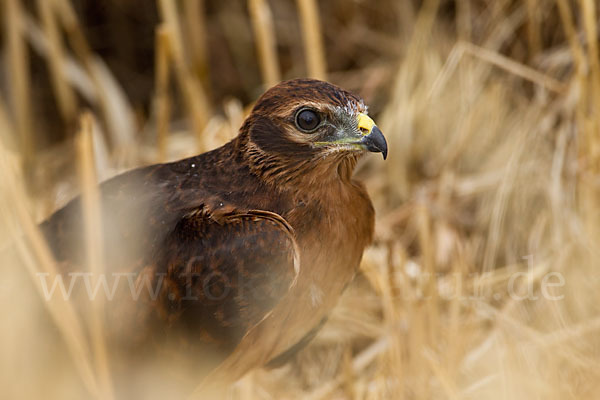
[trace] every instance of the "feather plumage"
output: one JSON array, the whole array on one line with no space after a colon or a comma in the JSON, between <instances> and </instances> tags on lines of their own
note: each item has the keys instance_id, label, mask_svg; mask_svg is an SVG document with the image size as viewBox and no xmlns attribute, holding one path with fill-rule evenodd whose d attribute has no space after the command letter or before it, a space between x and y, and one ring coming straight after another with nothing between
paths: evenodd
<instances>
[{"instance_id":1,"label":"feather plumage","mask_svg":"<svg viewBox=\"0 0 600 400\"><path fill-rule=\"evenodd\" d=\"M101 185L105 248L108 272L130 271L160 287L155 298L151 296L128 302L124 295L106 306L121 312L108 313L113 340L118 348L136 352L141 349L152 357L168 344L178 360L189 369L196 380L210 372L210 383L236 379L252 368L281 360L306 342L307 335L313 335L357 270L364 249L373 236L374 210L363 186L352 179L352 172L361 152L315 146L310 136L301 134L294 127L294 112L307 104L319 110L327 121L318 134L327 139L342 130L356 129L355 116L367 109L359 98L328 83L312 80L295 80L285 82L269 90L259 99L234 140L215 150L176 162L140 168L115 177ZM42 226L56 257L66 269L82 268L80 201L76 199L48 219Z\"/></svg>"}]
</instances>

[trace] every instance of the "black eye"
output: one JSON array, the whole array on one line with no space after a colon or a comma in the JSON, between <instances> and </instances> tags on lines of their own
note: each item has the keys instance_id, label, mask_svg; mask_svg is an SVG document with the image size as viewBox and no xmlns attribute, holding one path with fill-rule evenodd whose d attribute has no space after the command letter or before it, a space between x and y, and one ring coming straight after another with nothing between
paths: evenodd
<instances>
[{"instance_id":1,"label":"black eye","mask_svg":"<svg viewBox=\"0 0 600 400\"><path fill-rule=\"evenodd\" d=\"M320 117L314 110L305 109L298 112L296 116L296 124L300 130L306 132L310 132L316 129L320 122Z\"/></svg>"}]
</instances>

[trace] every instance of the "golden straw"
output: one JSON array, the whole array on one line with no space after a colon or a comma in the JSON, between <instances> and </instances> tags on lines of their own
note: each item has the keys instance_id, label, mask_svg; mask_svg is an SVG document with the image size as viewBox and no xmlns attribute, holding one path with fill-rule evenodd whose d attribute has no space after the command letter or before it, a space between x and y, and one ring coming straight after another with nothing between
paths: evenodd
<instances>
[{"instance_id":1,"label":"golden straw","mask_svg":"<svg viewBox=\"0 0 600 400\"><path fill-rule=\"evenodd\" d=\"M105 272L104 268L102 222L102 213L93 152L93 117L89 112L85 112L80 119L81 128L77 139L79 172L79 178L81 189L81 197L83 214L85 243L88 267L94 278L101 279L101 275ZM109 399L114 397L112 392L104 325L104 299L102 295L97 295L92 300L90 317L88 322L93 346L97 371L103 398Z\"/></svg>"},{"instance_id":2,"label":"golden straw","mask_svg":"<svg viewBox=\"0 0 600 400\"><path fill-rule=\"evenodd\" d=\"M248 7L254 32L258 55L259 62L261 69L262 77L265 87L270 87L278 83L281 79L276 47L276 39L273 22L273 17L269 6L265 0L248 0Z\"/></svg>"},{"instance_id":3,"label":"golden straw","mask_svg":"<svg viewBox=\"0 0 600 400\"><path fill-rule=\"evenodd\" d=\"M297 3L300 17L303 36L304 48L307 62L308 76L318 79L326 80L326 64L322 39L318 7L316 0L297 0Z\"/></svg>"}]
</instances>

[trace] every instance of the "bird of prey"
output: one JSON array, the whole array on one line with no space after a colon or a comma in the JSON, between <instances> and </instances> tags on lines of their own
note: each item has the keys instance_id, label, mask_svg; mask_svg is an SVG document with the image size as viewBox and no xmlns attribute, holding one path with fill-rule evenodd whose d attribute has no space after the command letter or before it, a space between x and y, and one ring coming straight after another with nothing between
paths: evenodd
<instances>
[{"instance_id":1,"label":"bird of prey","mask_svg":"<svg viewBox=\"0 0 600 400\"><path fill-rule=\"evenodd\" d=\"M105 270L114 277L123 272L135 274L135 285L112 298L106 303L110 348L124 357L145 361L171 357L172 364L193 372L195 380L235 380L253 368L282 363L312 338L357 270L365 247L371 242L374 228L374 209L364 186L352 177L357 160L367 152L381 152L385 160L388 150L385 137L367 113L367 108L361 98L332 84L309 79L283 81L261 95L234 140L214 150L175 162L144 167L116 176L100 186ZM42 224L43 231L63 271L75 271L85 263L81 202L77 197Z\"/></svg>"}]
</instances>

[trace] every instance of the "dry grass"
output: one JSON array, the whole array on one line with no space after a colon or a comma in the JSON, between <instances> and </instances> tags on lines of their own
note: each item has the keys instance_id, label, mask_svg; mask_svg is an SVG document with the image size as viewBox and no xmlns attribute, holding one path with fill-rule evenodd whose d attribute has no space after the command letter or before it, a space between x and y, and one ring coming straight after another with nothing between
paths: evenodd
<instances>
[{"instance_id":1,"label":"dry grass","mask_svg":"<svg viewBox=\"0 0 600 400\"><path fill-rule=\"evenodd\" d=\"M78 192L85 200L90 270L101 270L96 176L104 178L136 165L183 157L231 139L244 117L242 101L224 97L229 76L236 76L235 89L245 104L277 79L304 75L325 76L364 95L389 142L390 158L385 162L370 156L360 167L358 176L366 182L377 209L376 241L365 255L361 273L343 297L322 333L291 363L277 370L256 370L230 389L231 398L472 399L596 399L600 394L600 274L598 267L600 228L600 68L598 45L598 6L593 0L457 1L392 2L380 1L378 8L363 2L318 4L314 1L280 2L265 1L231 2L230 10L220 9L211 1L157 2L161 23L155 26L155 73L147 77L152 87L145 98L148 112L130 99L126 86L89 45L81 17L67 0L38 1L31 10L18 0L2 2L3 20L2 70L8 78L0 93L0 242L2 249L0 304L4 327L0 336L2 398L73 397L112 398L102 315L106 303L94 302L83 319L69 300L44 301L36 272L55 275L57 267L35 224ZM227 54L214 54L209 42L220 36L230 46ZM45 101L55 102L58 114L33 112ZM27 62L34 55L47 70L42 87L32 85L40 80L39 65ZM82 129L73 143L74 123L82 113ZM404 23L389 29L386 14ZM292 15L299 29L277 19ZM242 42L254 29L253 49ZM231 64L213 64L229 57ZM222 72L223 82L211 83ZM149 388L145 395L160 395Z\"/></svg>"}]
</instances>

